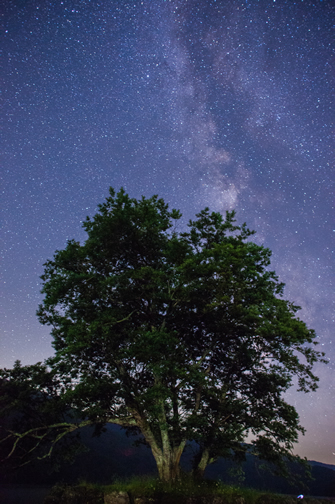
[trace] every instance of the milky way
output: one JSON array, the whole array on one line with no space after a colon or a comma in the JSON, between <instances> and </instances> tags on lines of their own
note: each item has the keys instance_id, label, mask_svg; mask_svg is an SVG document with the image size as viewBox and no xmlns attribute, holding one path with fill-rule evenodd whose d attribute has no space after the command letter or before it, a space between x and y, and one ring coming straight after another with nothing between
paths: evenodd
<instances>
[{"instance_id":1,"label":"milky way","mask_svg":"<svg viewBox=\"0 0 335 504\"><path fill-rule=\"evenodd\" d=\"M207 205L216 212L236 208L238 221L257 231L255 240L273 250L272 265L286 286L285 297L302 306L300 317L316 330L320 344L330 362L328 366L315 366L321 383L317 393L307 395L290 391L287 398L296 406L307 433L295 449L300 455L328 463L335 463L333 421L335 417L334 382L334 348L332 310L332 186L334 170L334 112L331 58L334 47L331 30L335 12L331 1L210 1L205 0L165 1L68 1L6 0L4 8L4 102L5 125L3 139L3 256L4 287L0 366L11 367L17 358L25 364L41 361L53 353L48 328L39 326L35 313L40 300L40 279L45 261L66 245L66 239L86 239L80 223L107 197L109 185L118 190L122 186L134 197L158 195L183 212L185 223Z\"/></svg>"}]
</instances>

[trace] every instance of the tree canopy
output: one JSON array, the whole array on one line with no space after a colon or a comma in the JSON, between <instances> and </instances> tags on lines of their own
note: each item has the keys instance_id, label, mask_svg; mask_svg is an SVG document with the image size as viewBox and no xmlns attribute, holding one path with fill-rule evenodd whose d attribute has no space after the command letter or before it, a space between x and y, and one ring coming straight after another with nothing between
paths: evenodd
<instances>
[{"instance_id":1,"label":"tree canopy","mask_svg":"<svg viewBox=\"0 0 335 504\"><path fill-rule=\"evenodd\" d=\"M25 383L23 396L38 402L33 423L25 429L13 429L4 436L13 453L24 439L34 438L26 452L31 455L40 443L55 433L52 443L83 425L114 423L141 433L153 452L161 480L172 480L178 477L180 457L188 441L195 440L199 449L194 459L194 472L201 476L207 466L219 457L242 456L248 448L263 458L282 466L284 459L291 461L293 445L302 431L296 409L285 401L284 394L296 378L300 391L316 390L318 378L312 372L313 363L322 360L323 354L315 350L315 332L296 316L299 307L282 298L284 286L270 268L270 250L251 241L252 232L244 225L235 225L235 212L226 212L225 217L206 208L189 222L187 231L177 232L177 224L182 215L156 196L137 200L129 197L122 188L117 194L111 187L109 197L98 208L98 213L82 224L88 236L84 244L71 240L46 263L42 278L44 299L37 312L40 322L51 326L55 355L42 364L1 371L1 386L7 395L13 411L22 405L22 388L19 383ZM253 434L253 442L245 444L247 434ZM18 392L8 394L9 387Z\"/></svg>"}]
</instances>

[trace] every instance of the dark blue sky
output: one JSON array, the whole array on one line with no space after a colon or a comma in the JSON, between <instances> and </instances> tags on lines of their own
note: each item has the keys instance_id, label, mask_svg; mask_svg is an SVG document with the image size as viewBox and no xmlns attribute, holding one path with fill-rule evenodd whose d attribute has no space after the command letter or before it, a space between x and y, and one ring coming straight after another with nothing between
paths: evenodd
<instances>
[{"instance_id":1,"label":"dark blue sky","mask_svg":"<svg viewBox=\"0 0 335 504\"><path fill-rule=\"evenodd\" d=\"M301 456L335 464L334 333L332 297L332 195L334 175L334 50L332 26L335 14L332 1L254 0L244 1L172 0L115 1L107 0L6 0L4 7L4 76L3 97L5 124L3 138L3 258L4 286L0 366L11 367L17 358L25 364L41 361L53 353L48 328L40 326L35 315L41 296L39 292L43 263L72 238L80 240L86 238L80 224L108 195L108 186L123 187L134 197L158 195L183 212L185 222L206 206L216 211L236 208L238 221L257 231L255 240L273 249L272 266L286 284L285 297L302 306L300 317L315 329L330 362L315 369L321 380L317 394L288 394L308 432L296 448Z\"/></svg>"}]
</instances>

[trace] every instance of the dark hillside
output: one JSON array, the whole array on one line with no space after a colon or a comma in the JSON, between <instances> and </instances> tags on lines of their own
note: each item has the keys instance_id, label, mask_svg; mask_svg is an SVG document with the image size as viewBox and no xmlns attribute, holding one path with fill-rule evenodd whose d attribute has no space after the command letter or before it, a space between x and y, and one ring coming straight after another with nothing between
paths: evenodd
<instances>
[{"instance_id":1,"label":"dark hillside","mask_svg":"<svg viewBox=\"0 0 335 504\"><path fill-rule=\"evenodd\" d=\"M57 482L74 483L81 479L93 482L106 484L117 478L125 478L134 475L156 474L156 465L149 449L145 445L133 446L135 437L127 437L124 430L117 426L111 426L99 437L92 437L93 430L89 428L85 429L82 434L82 441L88 450L79 454L73 464L66 463L58 472L52 472L52 463L43 461L39 464L28 465L16 472L4 474L2 478L2 483L42 484L53 484ZM222 459L208 467L205 476L211 479L219 479L226 483L233 483L263 490L292 494L303 492L310 495L330 497L335 496L335 466L327 465L313 461L311 462L313 481L308 483L309 490L290 486L286 480L273 476L261 467L261 463L253 457L249 456L242 467L244 474L239 474L238 467L234 466L230 461ZM193 448L191 444L182 457L182 465L185 470L190 470ZM292 471L299 471L299 467L292 467Z\"/></svg>"}]
</instances>

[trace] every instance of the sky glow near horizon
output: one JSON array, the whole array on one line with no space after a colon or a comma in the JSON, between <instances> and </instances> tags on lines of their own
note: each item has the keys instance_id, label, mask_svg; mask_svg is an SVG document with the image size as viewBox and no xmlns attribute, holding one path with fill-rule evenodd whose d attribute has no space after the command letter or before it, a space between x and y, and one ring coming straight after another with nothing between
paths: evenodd
<instances>
[{"instance_id":1,"label":"sky glow near horizon","mask_svg":"<svg viewBox=\"0 0 335 504\"><path fill-rule=\"evenodd\" d=\"M335 10L331 1L223 1L193 0L150 1L28 0L7 0L4 6L4 65L3 204L4 245L2 249L4 285L2 307L0 367L11 367L17 358L25 365L41 361L53 353L49 328L40 325L35 314L39 301L43 263L72 238L83 241L86 237L81 226L87 215L93 216L108 194L109 185L118 190L122 185L132 197L159 195L184 214L179 228L206 206L215 211L237 210L237 222L257 231L254 240L272 249L272 267L286 285L284 297L303 307L298 314L315 332L330 364L314 367L320 379L319 391L307 395L290 390L287 398L297 409L307 432L295 450L310 459L335 464L335 396L332 255L334 248L332 193L334 174L334 74L332 26Z\"/></svg>"}]
</instances>

